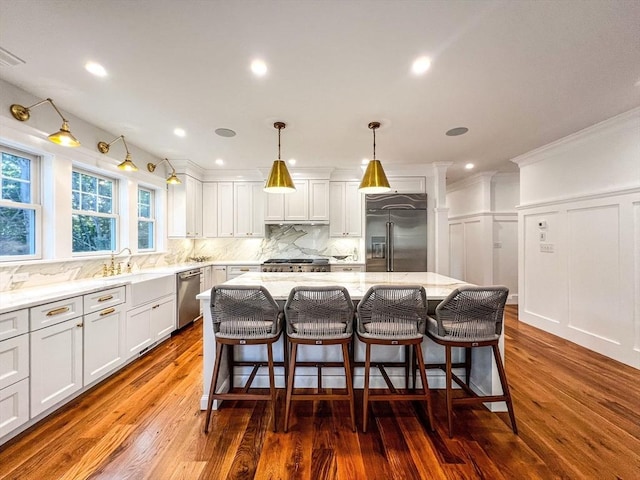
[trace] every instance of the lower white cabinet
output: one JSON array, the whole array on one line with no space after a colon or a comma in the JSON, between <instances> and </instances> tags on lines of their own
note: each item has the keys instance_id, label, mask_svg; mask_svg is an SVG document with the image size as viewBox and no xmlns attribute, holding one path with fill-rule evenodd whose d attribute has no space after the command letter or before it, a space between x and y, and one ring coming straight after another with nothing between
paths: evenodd
<instances>
[{"instance_id":1,"label":"lower white cabinet","mask_svg":"<svg viewBox=\"0 0 640 480\"><path fill-rule=\"evenodd\" d=\"M30 362L31 373L30 377L31 389L30 413L32 418L43 412L65 398L82 388L83 384L83 326L81 317L30 332L31 349Z\"/></svg>"},{"instance_id":2,"label":"lower white cabinet","mask_svg":"<svg viewBox=\"0 0 640 480\"><path fill-rule=\"evenodd\" d=\"M29 419L29 379L26 378L20 381L0 390L0 438L27 422Z\"/></svg>"},{"instance_id":3,"label":"lower white cabinet","mask_svg":"<svg viewBox=\"0 0 640 480\"><path fill-rule=\"evenodd\" d=\"M331 267L331 271L334 272L363 272L364 270L364 265L358 264L344 264L340 265L332 264Z\"/></svg>"},{"instance_id":4,"label":"lower white cabinet","mask_svg":"<svg viewBox=\"0 0 640 480\"><path fill-rule=\"evenodd\" d=\"M125 334L125 306L122 304L115 307L110 307L84 317L84 386L91 384L114 370L124 363L126 357Z\"/></svg>"},{"instance_id":5,"label":"lower white cabinet","mask_svg":"<svg viewBox=\"0 0 640 480\"><path fill-rule=\"evenodd\" d=\"M169 334L175 329L176 321L176 302L175 295L171 295L133 309L127 312L126 317L125 337L126 339L126 356L130 358L141 352L158 340Z\"/></svg>"}]
</instances>

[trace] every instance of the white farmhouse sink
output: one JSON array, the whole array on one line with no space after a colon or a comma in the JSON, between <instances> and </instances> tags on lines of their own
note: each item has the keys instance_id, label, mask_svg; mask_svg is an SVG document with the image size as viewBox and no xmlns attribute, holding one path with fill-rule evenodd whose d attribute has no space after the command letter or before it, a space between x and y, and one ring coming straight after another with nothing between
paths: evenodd
<instances>
[{"instance_id":1,"label":"white farmhouse sink","mask_svg":"<svg viewBox=\"0 0 640 480\"><path fill-rule=\"evenodd\" d=\"M175 274L165 273L136 273L127 278L131 283L130 287L131 303L132 307L138 306L167 295L176 293L176 283Z\"/></svg>"}]
</instances>

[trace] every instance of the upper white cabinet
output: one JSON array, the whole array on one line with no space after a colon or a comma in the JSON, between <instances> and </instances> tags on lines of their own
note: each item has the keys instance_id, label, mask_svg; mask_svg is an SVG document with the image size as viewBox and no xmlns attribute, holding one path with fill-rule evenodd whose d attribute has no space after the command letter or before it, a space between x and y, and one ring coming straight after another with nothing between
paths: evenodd
<instances>
[{"instance_id":1,"label":"upper white cabinet","mask_svg":"<svg viewBox=\"0 0 640 480\"><path fill-rule=\"evenodd\" d=\"M265 193L263 190L264 186L262 182L234 182L234 231L234 236L239 237L260 237L264 236L264 197Z\"/></svg>"},{"instance_id":2,"label":"upper white cabinet","mask_svg":"<svg viewBox=\"0 0 640 480\"><path fill-rule=\"evenodd\" d=\"M329 180L295 180L296 191L291 193L283 194L266 194L265 217L265 221L270 222L327 222L329 219Z\"/></svg>"},{"instance_id":3,"label":"upper white cabinet","mask_svg":"<svg viewBox=\"0 0 640 480\"><path fill-rule=\"evenodd\" d=\"M418 177L389 177L389 181L392 193L426 193L426 177L416 176Z\"/></svg>"},{"instance_id":4,"label":"upper white cabinet","mask_svg":"<svg viewBox=\"0 0 640 480\"><path fill-rule=\"evenodd\" d=\"M339 181L335 182L330 182L330 236L335 237L343 237L347 236L356 237L362 236L362 195L358 190L359 182L346 182Z\"/></svg>"},{"instance_id":5,"label":"upper white cabinet","mask_svg":"<svg viewBox=\"0 0 640 480\"><path fill-rule=\"evenodd\" d=\"M202 227L203 237L218 237L218 184L213 182L206 182L202 184Z\"/></svg>"},{"instance_id":6,"label":"upper white cabinet","mask_svg":"<svg viewBox=\"0 0 640 480\"><path fill-rule=\"evenodd\" d=\"M234 187L232 182L219 182L217 185L217 237L234 237ZM211 214L215 214L216 211L212 211Z\"/></svg>"},{"instance_id":7,"label":"upper white cabinet","mask_svg":"<svg viewBox=\"0 0 640 480\"><path fill-rule=\"evenodd\" d=\"M168 191L168 237L189 237L194 238L203 236L202 223L203 218L202 216L203 190L202 183L198 180L188 175L180 174L178 176L183 183L169 186Z\"/></svg>"}]
</instances>

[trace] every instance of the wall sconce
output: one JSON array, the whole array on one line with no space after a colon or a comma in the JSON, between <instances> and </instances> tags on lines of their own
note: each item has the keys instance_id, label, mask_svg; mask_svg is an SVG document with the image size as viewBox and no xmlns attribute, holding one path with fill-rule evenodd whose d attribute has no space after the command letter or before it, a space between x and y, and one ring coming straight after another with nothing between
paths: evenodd
<instances>
[{"instance_id":1,"label":"wall sconce","mask_svg":"<svg viewBox=\"0 0 640 480\"><path fill-rule=\"evenodd\" d=\"M150 172L154 172L157 166L164 162L168 163L172 170L171 175L166 179L166 183L174 185L177 184L182 184L181 180L177 177L175 169L171 164L167 158L165 158L156 164L151 163L147 163L147 170Z\"/></svg>"},{"instance_id":2,"label":"wall sconce","mask_svg":"<svg viewBox=\"0 0 640 480\"><path fill-rule=\"evenodd\" d=\"M380 122L370 122L367 127L373 131L373 159L369 161L368 165L359 187L359 192L367 194L385 193L391 190L390 185L380 161L376 159L376 155L375 150L376 146L375 139L375 130L380 127Z\"/></svg>"},{"instance_id":3,"label":"wall sconce","mask_svg":"<svg viewBox=\"0 0 640 480\"><path fill-rule=\"evenodd\" d=\"M37 107L45 103L50 103L51 105L62 119L63 121L61 128L58 132L50 134L47 138L52 142L63 146L72 147L80 146L80 142L71 134L69 127L68 122L61 113L50 98L48 98L28 107L17 104L12 104L10 108L11 114L16 120L23 121L27 121L30 117L30 109Z\"/></svg>"},{"instance_id":4,"label":"wall sconce","mask_svg":"<svg viewBox=\"0 0 640 480\"><path fill-rule=\"evenodd\" d=\"M102 141L98 142L97 147L100 152L104 154L108 153L111 145L121 139L125 147L126 152L126 156L124 161L118 165L118 168L125 171L137 171L138 167L132 162L131 156L123 134L109 143L103 142Z\"/></svg>"}]
</instances>

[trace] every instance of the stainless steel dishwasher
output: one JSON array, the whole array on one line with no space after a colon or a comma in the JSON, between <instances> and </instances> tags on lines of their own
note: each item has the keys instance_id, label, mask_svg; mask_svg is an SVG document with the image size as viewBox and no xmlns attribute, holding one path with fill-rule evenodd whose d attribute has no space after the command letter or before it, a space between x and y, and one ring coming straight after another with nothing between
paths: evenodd
<instances>
[{"instance_id":1,"label":"stainless steel dishwasher","mask_svg":"<svg viewBox=\"0 0 640 480\"><path fill-rule=\"evenodd\" d=\"M200 314L199 301L195 298L200 292L200 285L201 269L193 269L177 274L177 306L178 328L181 328L196 319Z\"/></svg>"}]
</instances>

